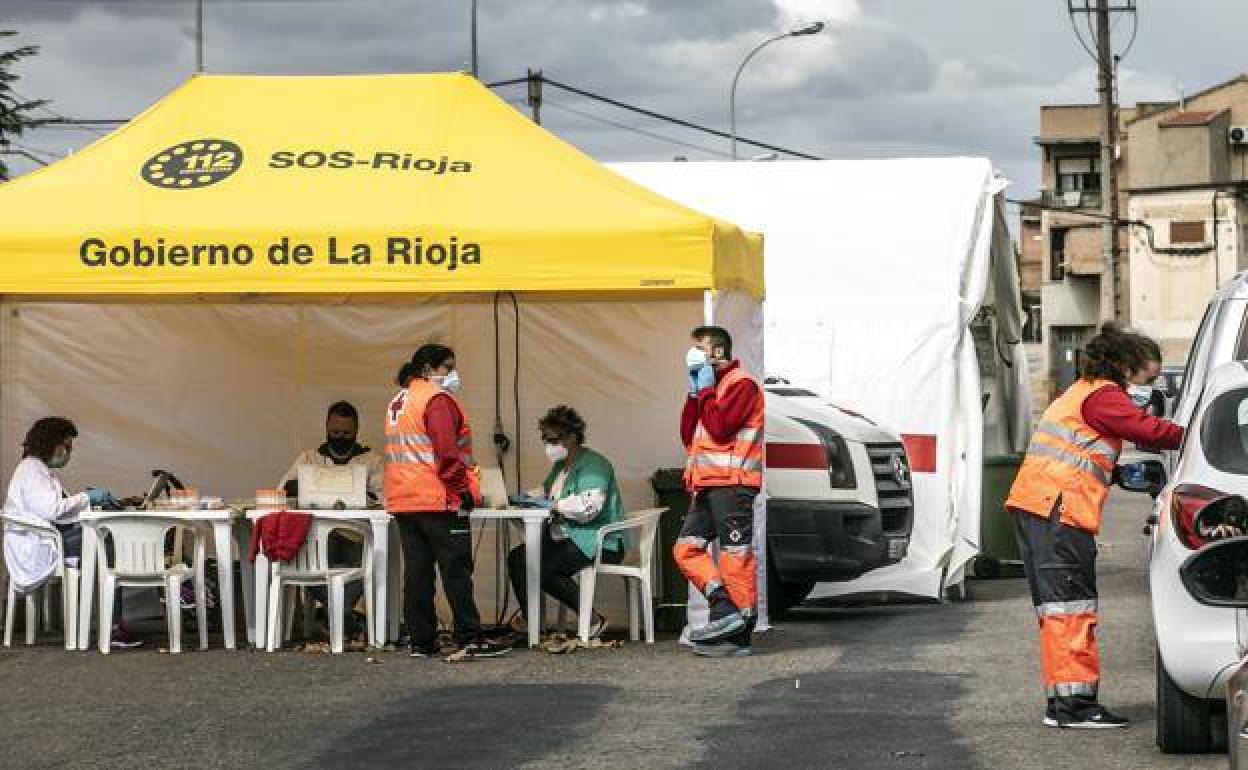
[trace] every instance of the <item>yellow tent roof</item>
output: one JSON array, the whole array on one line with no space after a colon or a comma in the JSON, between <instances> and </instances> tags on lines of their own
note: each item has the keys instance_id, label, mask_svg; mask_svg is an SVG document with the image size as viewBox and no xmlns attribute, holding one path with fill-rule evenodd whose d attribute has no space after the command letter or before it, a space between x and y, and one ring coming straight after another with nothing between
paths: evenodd
<instances>
[{"instance_id":1,"label":"yellow tent roof","mask_svg":"<svg viewBox=\"0 0 1248 770\"><path fill-rule=\"evenodd\" d=\"M195 76L129 124L74 156L0 187L0 293L28 295L262 293L352 294L518 290L623 290L736 289L762 295L762 240L731 225L676 204L613 173L526 119L469 75L437 74L364 76Z\"/></svg>"}]
</instances>

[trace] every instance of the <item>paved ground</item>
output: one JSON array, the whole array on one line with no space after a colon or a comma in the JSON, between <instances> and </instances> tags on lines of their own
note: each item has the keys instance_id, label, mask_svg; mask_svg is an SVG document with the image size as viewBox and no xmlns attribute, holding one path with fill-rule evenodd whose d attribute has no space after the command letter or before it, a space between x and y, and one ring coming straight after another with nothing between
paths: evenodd
<instances>
[{"instance_id":1,"label":"paved ground","mask_svg":"<svg viewBox=\"0 0 1248 770\"><path fill-rule=\"evenodd\" d=\"M363 653L334 658L296 653L189 653L176 657L149 651L102 656L43 647L0 652L0 767L194 767L347 768L397 766L430 768L587 767L1090 768L1224 768L1225 757L1165 758L1154 748L1152 642L1143 569L1142 503L1116 497L1102 551L1103 653L1108 683L1104 700L1137 721L1130 731L1109 733L1060 732L1042 727L1034 623L1021 579L970 583L970 603L862 609L804 609L759 642L755 658L730 662L696 660L670 641L562 656L523 652L499 661L459 665L382 654L382 663L368 663Z\"/></svg>"}]
</instances>

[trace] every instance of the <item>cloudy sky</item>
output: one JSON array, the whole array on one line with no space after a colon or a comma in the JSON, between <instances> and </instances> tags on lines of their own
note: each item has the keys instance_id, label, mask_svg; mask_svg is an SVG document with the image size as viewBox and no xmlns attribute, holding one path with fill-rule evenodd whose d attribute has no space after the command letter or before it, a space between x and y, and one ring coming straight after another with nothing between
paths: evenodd
<instances>
[{"instance_id":1,"label":"cloudy sky","mask_svg":"<svg viewBox=\"0 0 1248 770\"><path fill-rule=\"evenodd\" d=\"M542 68L550 78L709 125L726 129L728 85L741 58L758 41L805 21L825 20L829 29L819 36L781 41L760 54L745 72L738 93L739 133L826 157L986 155L1014 182L1013 195L1030 195L1038 185L1038 153L1033 144L1040 104L1095 101L1093 65L1074 37L1063 0L478 0L481 77L489 82L523 75L527 67ZM468 0L205 0L205 69L216 72L281 73L425 72L468 68ZM41 45L41 54L21 65L19 91L30 98L50 98L57 114L94 118L130 117L175 86L194 68L194 0L0 0L0 28L16 28L22 42ZM1248 4L1238 0L1140 0L1139 34L1120 71L1122 100L1176 98L1180 88L1193 92L1248 69L1237 54L1248 26ZM728 142L548 90L544 125L600 160L715 158L728 151ZM52 157L86 145L94 134L46 128L23 138L23 145ZM1132 26L1122 19L1114 33L1124 45ZM521 86L498 90L507 99L523 99Z\"/></svg>"}]
</instances>

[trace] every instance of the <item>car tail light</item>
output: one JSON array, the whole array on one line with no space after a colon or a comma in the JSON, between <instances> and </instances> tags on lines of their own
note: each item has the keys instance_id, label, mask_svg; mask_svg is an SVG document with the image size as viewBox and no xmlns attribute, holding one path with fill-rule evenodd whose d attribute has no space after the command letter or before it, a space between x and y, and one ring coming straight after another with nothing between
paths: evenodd
<instances>
[{"instance_id":1,"label":"car tail light","mask_svg":"<svg viewBox=\"0 0 1248 770\"><path fill-rule=\"evenodd\" d=\"M1200 535L1195 529L1195 517L1207 506L1214 501L1226 496L1223 493L1208 487L1192 484L1180 484L1172 491L1170 504L1172 520L1179 539L1187 548L1195 550L1207 544L1208 540Z\"/></svg>"},{"instance_id":2,"label":"car tail light","mask_svg":"<svg viewBox=\"0 0 1248 770\"><path fill-rule=\"evenodd\" d=\"M851 455L843 438L833 430L819 423L797 418L796 421L814 432L823 446L831 485L835 489L852 489L857 485Z\"/></svg>"}]
</instances>

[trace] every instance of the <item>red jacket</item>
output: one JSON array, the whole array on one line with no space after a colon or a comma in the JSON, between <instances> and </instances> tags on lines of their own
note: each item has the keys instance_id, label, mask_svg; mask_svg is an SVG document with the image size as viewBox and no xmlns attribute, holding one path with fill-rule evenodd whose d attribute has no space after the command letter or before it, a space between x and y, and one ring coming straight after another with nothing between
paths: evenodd
<instances>
[{"instance_id":1,"label":"red jacket","mask_svg":"<svg viewBox=\"0 0 1248 770\"><path fill-rule=\"evenodd\" d=\"M689 396L684 406L681 417L681 436L684 447L690 446L699 420L716 442L726 442L732 439L745 425L760 393L758 384L751 380L743 380L726 391L722 399L716 397L716 389L712 387L705 388L697 394ZM721 380L724 375L740 366L740 362L734 360L721 370L716 370L716 381Z\"/></svg>"},{"instance_id":2,"label":"red jacket","mask_svg":"<svg viewBox=\"0 0 1248 770\"><path fill-rule=\"evenodd\" d=\"M1142 448L1155 449L1178 449L1183 441L1184 429L1175 423L1150 415L1132 401L1124 389L1116 385L1108 385L1087 396L1082 407L1082 417L1089 426L1100 433L1129 441Z\"/></svg>"},{"instance_id":3,"label":"red jacket","mask_svg":"<svg viewBox=\"0 0 1248 770\"><path fill-rule=\"evenodd\" d=\"M451 398L439 395L433 397L428 403L425 414L425 428L432 440L435 455L438 459L438 476L450 492L456 496L470 489L467 474L467 465L463 462L457 442L460 428L466 418Z\"/></svg>"},{"instance_id":4,"label":"red jacket","mask_svg":"<svg viewBox=\"0 0 1248 770\"><path fill-rule=\"evenodd\" d=\"M312 518L311 514L281 511L264 516L258 520L253 528L249 550L249 558L253 563L257 554L262 548L266 557L273 563L292 561L306 540Z\"/></svg>"}]
</instances>

